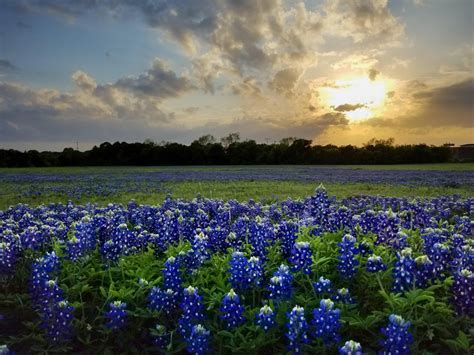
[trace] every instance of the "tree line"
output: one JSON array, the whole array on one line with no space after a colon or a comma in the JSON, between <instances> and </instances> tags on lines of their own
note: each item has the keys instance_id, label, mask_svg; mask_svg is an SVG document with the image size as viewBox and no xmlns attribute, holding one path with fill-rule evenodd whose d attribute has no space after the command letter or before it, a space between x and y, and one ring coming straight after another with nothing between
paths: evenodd
<instances>
[{"instance_id":1,"label":"tree line","mask_svg":"<svg viewBox=\"0 0 474 355\"><path fill-rule=\"evenodd\" d=\"M92 166L107 165L111 166L130 165L148 166L163 165L212 165L277 164L400 164L448 162L452 160L452 150L447 146L435 146L423 144L409 145L395 145L393 139L373 139L360 147L349 145L340 146L330 145L316 145L310 140L293 137L285 138L278 142L267 144L258 143L254 140L245 140L241 141L239 133L232 133L218 141L211 135L205 135L194 141L190 145L168 142L156 143L148 139L144 143L105 142L88 150L83 152L70 148L66 148L61 152L55 152L30 150L22 152L11 149L0 149L0 167L37 167L60 166Z\"/></svg>"}]
</instances>

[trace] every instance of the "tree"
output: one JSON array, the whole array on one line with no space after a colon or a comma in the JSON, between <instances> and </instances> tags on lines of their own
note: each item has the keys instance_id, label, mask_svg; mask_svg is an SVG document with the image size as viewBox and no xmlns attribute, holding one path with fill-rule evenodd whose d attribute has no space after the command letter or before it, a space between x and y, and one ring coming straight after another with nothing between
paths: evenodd
<instances>
[{"instance_id":1,"label":"tree","mask_svg":"<svg viewBox=\"0 0 474 355\"><path fill-rule=\"evenodd\" d=\"M217 141L216 140L214 136L210 134L207 134L200 137L192 143L196 143L200 145L205 146L209 144L213 144Z\"/></svg>"},{"instance_id":2,"label":"tree","mask_svg":"<svg viewBox=\"0 0 474 355\"><path fill-rule=\"evenodd\" d=\"M240 141L240 133L236 132L234 133L230 133L228 136L221 138L221 142L224 147L226 148L230 146L231 144L236 143Z\"/></svg>"}]
</instances>

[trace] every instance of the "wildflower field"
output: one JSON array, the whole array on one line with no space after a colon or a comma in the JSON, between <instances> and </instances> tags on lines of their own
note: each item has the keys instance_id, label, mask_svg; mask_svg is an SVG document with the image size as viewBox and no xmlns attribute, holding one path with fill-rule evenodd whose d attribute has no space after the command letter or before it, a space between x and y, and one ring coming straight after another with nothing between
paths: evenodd
<instances>
[{"instance_id":1,"label":"wildflower field","mask_svg":"<svg viewBox=\"0 0 474 355\"><path fill-rule=\"evenodd\" d=\"M346 171L314 177L311 170L299 180L294 177L246 175L237 178L222 173L201 180L230 186L238 180L242 189L256 181L276 191L266 199L240 199L212 197L203 189L198 197L179 196L179 187L167 184L175 177L117 178L66 177L57 172L39 172L29 176L14 172L1 174L4 207L0 215L0 353L170 353L215 354L228 353L269 354L283 353L400 354L416 353L463 354L473 353L474 279L473 170L451 171L445 174L422 171L386 170L385 181L369 170L364 170L368 180L359 180L365 175L357 169ZM362 183L378 188L373 179L380 179L388 196L369 195L355 189ZM182 183L200 184L198 169ZM292 197L280 198L286 191L278 188L293 186ZM157 202L142 202L140 194L150 194ZM101 187L106 192L98 201L93 198ZM390 197L389 185L397 197ZM36 189L40 195L28 195Z\"/></svg>"}]
</instances>

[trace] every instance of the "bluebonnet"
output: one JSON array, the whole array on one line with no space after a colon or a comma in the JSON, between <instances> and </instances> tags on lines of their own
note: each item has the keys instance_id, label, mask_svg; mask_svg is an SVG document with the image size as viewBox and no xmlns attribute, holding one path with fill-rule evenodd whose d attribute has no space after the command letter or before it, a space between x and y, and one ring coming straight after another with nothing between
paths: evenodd
<instances>
[{"instance_id":1,"label":"bluebonnet","mask_svg":"<svg viewBox=\"0 0 474 355\"><path fill-rule=\"evenodd\" d=\"M267 250L266 249L268 245L268 241L274 239L274 232L273 225L269 221L261 219L260 216L257 216L255 221L252 221L249 226L249 232L248 241L252 248L252 255L257 256L262 260L266 259Z\"/></svg>"},{"instance_id":2,"label":"bluebonnet","mask_svg":"<svg viewBox=\"0 0 474 355\"><path fill-rule=\"evenodd\" d=\"M232 288L224 297L220 308L221 314L221 319L223 319L228 329L232 329L241 324L245 321L245 317L243 316L244 308L240 303L240 299L238 295L237 295Z\"/></svg>"},{"instance_id":3,"label":"bluebonnet","mask_svg":"<svg viewBox=\"0 0 474 355\"><path fill-rule=\"evenodd\" d=\"M319 295L328 294L332 292L331 287L331 281L321 276L317 282L313 283L313 285L315 292Z\"/></svg>"},{"instance_id":4,"label":"bluebonnet","mask_svg":"<svg viewBox=\"0 0 474 355\"><path fill-rule=\"evenodd\" d=\"M415 258L415 275L416 287L423 288L427 286L429 282L433 280L435 274L434 265L428 256L424 255Z\"/></svg>"},{"instance_id":5,"label":"bluebonnet","mask_svg":"<svg viewBox=\"0 0 474 355\"><path fill-rule=\"evenodd\" d=\"M0 274L9 274L13 272L14 270L15 265L17 257L14 247L10 243L4 242L0 242Z\"/></svg>"},{"instance_id":6,"label":"bluebonnet","mask_svg":"<svg viewBox=\"0 0 474 355\"><path fill-rule=\"evenodd\" d=\"M386 337L381 342L383 349L383 353L394 354L410 354L410 347L413 342L413 337L409 332L409 328L411 323L405 320L399 315L391 314L389 317L389 322L388 326L381 329L382 334Z\"/></svg>"},{"instance_id":7,"label":"bluebonnet","mask_svg":"<svg viewBox=\"0 0 474 355\"><path fill-rule=\"evenodd\" d=\"M467 269L463 269L454 273L454 281L451 287L452 296L452 300L454 304L456 310L458 314L463 315L474 316L474 273Z\"/></svg>"},{"instance_id":8,"label":"bluebonnet","mask_svg":"<svg viewBox=\"0 0 474 355\"><path fill-rule=\"evenodd\" d=\"M275 318L275 314L271 307L270 308L267 304L260 309L260 310L258 314L256 314L256 324L260 327L266 332L272 328L276 325Z\"/></svg>"},{"instance_id":9,"label":"bluebonnet","mask_svg":"<svg viewBox=\"0 0 474 355\"><path fill-rule=\"evenodd\" d=\"M66 251L67 257L69 260L76 261L83 256L84 256L85 252L85 246L80 239L79 239L75 236L72 237L72 238L67 241L66 247Z\"/></svg>"},{"instance_id":10,"label":"bluebonnet","mask_svg":"<svg viewBox=\"0 0 474 355\"><path fill-rule=\"evenodd\" d=\"M229 267L228 272L229 270L230 276L229 281L234 289L236 289L240 291L245 290L248 286L248 276L247 278L248 261L242 252L237 251L232 253L231 259L229 262Z\"/></svg>"},{"instance_id":11,"label":"bluebonnet","mask_svg":"<svg viewBox=\"0 0 474 355\"><path fill-rule=\"evenodd\" d=\"M195 235L192 243L192 247L193 257L196 261L194 267L196 269L200 267L210 256L209 249L208 251L209 245L209 241L208 237L201 232Z\"/></svg>"},{"instance_id":12,"label":"bluebonnet","mask_svg":"<svg viewBox=\"0 0 474 355\"><path fill-rule=\"evenodd\" d=\"M383 261L381 257L376 255L374 255L369 257L367 261L366 266L367 271L373 273L386 270L387 268Z\"/></svg>"},{"instance_id":13,"label":"bluebonnet","mask_svg":"<svg viewBox=\"0 0 474 355\"><path fill-rule=\"evenodd\" d=\"M404 292L412 288L413 288L415 279L415 262L412 257L412 251L410 248L406 248L397 253L397 260L394 266L393 271L393 292Z\"/></svg>"},{"instance_id":14,"label":"bluebonnet","mask_svg":"<svg viewBox=\"0 0 474 355\"><path fill-rule=\"evenodd\" d=\"M346 288L340 288L342 289L338 289L332 299L333 299L334 302L345 303L354 303L354 301L350 294L349 290Z\"/></svg>"},{"instance_id":15,"label":"bluebonnet","mask_svg":"<svg viewBox=\"0 0 474 355\"><path fill-rule=\"evenodd\" d=\"M362 349L361 344L355 341L351 340L345 342L344 346L340 347L339 350L339 354L344 355L362 355Z\"/></svg>"},{"instance_id":16,"label":"bluebonnet","mask_svg":"<svg viewBox=\"0 0 474 355\"><path fill-rule=\"evenodd\" d=\"M296 242L293 247L291 252L291 256L289 260L293 265L293 271L295 272L301 270L306 274L311 274L312 256L312 252L310 246L308 242Z\"/></svg>"},{"instance_id":17,"label":"bluebonnet","mask_svg":"<svg viewBox=\"0 0 474 355\"><path fill-rule=\"evenodd\" d=\"M88 216L86 216L81 219L81 221L75 225L75 237L80 240L84 246L84 250L94 250L96 246L96 233L94 225L94 221Z\"/></svg>"},{"instance_id":18,"label":"bluebonnet","mask_svg":"<svg viewBox=\"0 0 474 355\"><path fill-rule=\"evenodd\" d=\"M174 257L169 257L166 261L164 265L163 273L164 283L164 289L170 289L179 294L181 294L182 279L179 268L180 268L180 264L178 259Z\"/></svg>"},{"instance_id":19,"label":"bluebonnet","mask_svg":"<svg viewBox=\"0 0 474 355\"><path fill-rule=\"evenodd\" d=\"M67 301L61 299L57 302L52 303L48 310L43 314L42 318L43 324L47 329L47 337L55 343L65 342L71 338L73 330L72 326L73 314L74 308L69 305Z\"/></svg>"},{"instance_id":20,"label":"bluebonnet","mask_svg":"<svg viewBox=\"0 0 474 355\"><path fill-rule=\"evenodd\" d=\"M309 342L307 334L308 325L306 319L305 320L304 308L296 305L291 312L287 314L287 328L286 336L288 340L288 349L292 352L299 355L302 351L302 345Z\"/></svg>"},{"instance_id":21,"label":"bluebonnet","mask_svg":"<svg viewBox=\"0 0 474 355\"><path fill-rule=\"evenodd\" d=\"M183 313L179 321L179 327L181 334L185 337L189 337L194 325L199 324L204 318L203 310L202 297L198 293L198 289L191 286L188 287L183 290L184 295L183 300L181 306Z\"/></svg>"},{"instance_id":22,"label":"bluebonnet","mask_svg":"<svg viewBox=\"0 0 474 355\"><path fill-rule=\"evenodd\" d=\"M447 271L450 259L450 250L448 246L444 244L440 243L435 243L432 247L427 250L427 254L434 265L434 272L436 278L442 278L445 271Z\"/></svg>"},{"instance_id":23,"label":"bluebonnet","mask_svg":"<svg viewBox=\"0 0 474 355\"><path fill-rule=\"evenodd\" d=\"M340 341L340 336L338 332L341 325L340 320L340 309L334 309L334 303L329 299L324 299L320 301L320 307L313 310L312 328L314 337L322 340L325 345L336 343Z\"/></svg>"},{"instance_id":24,"label":"bluebonnet","mask_svg":"<svg viewBox=\"0 0 474 355\"><path fill-rule=\"evenodd\" d=\"M177 309L178 305L178 293L170 289L163 290L156 286L151 289L148 297L149 303L149 307L151 310L162 311L169 315L173 313Z\"/></svg>"},{"instance_id":25,"label":"bluebonnet","mask_svg":"<svg viewBox=\"0 0 474 355\"><path fill-rule=\"evenodd\" d=\"M298 225L295 223L287 221L282 221L279 225L277 231L277 237L281 242L281 249L283 256L287 258L290 257L292 248L297 238L298 229Z\"/></svg>"},{"instance_id":26,"label":"bluebonnet","mask_svg":"<svg viewBox=\"0 0 474 355\"><path fill-rule=\"evenodd\" d=\"M199 355L205 354L209 351L210 335L210 331L204 328L201 324L198 324L193 326L191 331L189 337L186 338L187 350L189 353Z\"/></svg>"},{"instance_id":27,"label":"bluebonnet","mask_svg":"<svg viewBox=\"0 0 474 355\"><path fill-rule=\"evenodd\" d=\"M162 350L164 350L170 342L171 338L171 334L166 331L166 327L160 324L156 324L155 328L151 330L151 334L154 347L155 346L156 346Z\"/></svg>"},{"instance_id":28,"label":"bluebonnet","mask_svg":"<svg viewBox=\"0 0 474 355\"><path fill-rule=\"evenodd\" d=\"M362 256L366 256L372 254L373 252L368 242L364 240L359 243L358 248L359 251Z\"/></svg>"},{"instance_id":29,"label":"bluebonnet","mask_svg":"<svg viewBox=\"0 0 474 355\"><path fill-rule=\"evenodd\" d=\"M292 294L292 286L293 276L290 272L289 268L285 265L281 265L278 270L274 274L274 275L270 280L270 285L267 287L270 293L268 297L278 302L279 301L285 300L290 298Z\"/></svg>"},{"instance_id":30,"label":"bluebonnet","mask_svg":"<svg viewBox=\"0 0 474 355\"><path fill-rule=\"evenodd\" d=\"M358 250L356 246L356 239L352 236L347 234L343 237L341 242L337 244L340 246L339 250L338 263L337 268L343 278L352 278L356 271L356 267L359 263L356 258L357 253L358 255Z\"/></svg>"},{"instance_id":31,"label":"bluebonnet","mask_svg":"<svg viewBox=\"0 0 474 355\"><path fill-rule=\"evenodd\" d=\"M107 320L106 327L113 330L117 330L123 328L127 317L126 304L120 301L109 302L109 309L106 315Z\"/></svg>"},{"instance_id":32,"label":"bluebonnet","mask_svg":"<svg viewBox=\"0 0 474 355\"><path fill-rule=\"evenodd\" d=\"M249 260L247 266L246 275L247 273L247 285L251 286L256 287L260 286L262 281L264 270L263 271L263 266L261 261L258 257L252 256Z\"/></svg>"}]
</instances>

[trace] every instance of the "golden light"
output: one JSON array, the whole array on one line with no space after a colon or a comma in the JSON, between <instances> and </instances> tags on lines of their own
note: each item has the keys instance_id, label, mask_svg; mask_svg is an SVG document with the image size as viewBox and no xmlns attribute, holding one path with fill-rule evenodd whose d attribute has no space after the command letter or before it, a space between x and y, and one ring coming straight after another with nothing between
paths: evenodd
<instances>
[{"instance_id":1,"label":"golden light","mask_svg":"<svg viewBox=\"0 0 474 355\"><path fill-rule=\"evenodd\" d=\"M386 82L382 80L371 80L366 77L360 77L346 80L338 80L330 87L323 88L320 92L322 100L325 104L333 109L338 108L338 111L344 112L348 119L355 121L371 118L376 114L379 109L383 108L386 96L387 88Z\"/></svg>"}]
</instances>

